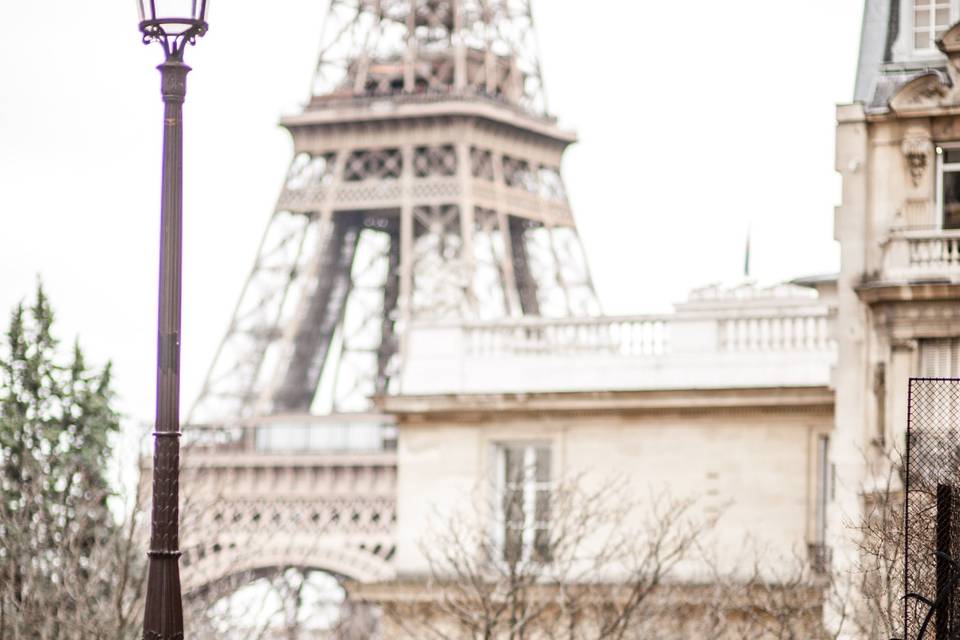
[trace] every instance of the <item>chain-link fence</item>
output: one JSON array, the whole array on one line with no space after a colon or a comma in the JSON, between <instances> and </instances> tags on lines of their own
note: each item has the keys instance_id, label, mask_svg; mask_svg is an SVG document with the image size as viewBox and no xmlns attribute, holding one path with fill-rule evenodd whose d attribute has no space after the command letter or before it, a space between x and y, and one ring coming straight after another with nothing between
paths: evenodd
<instances>
[{"instance_id":1,"label":"chain-link fence","mask_svg":"<svg viewBox=\"0 0 960 640\"><path fill-rule=\"evenodd\" d=\"M909 394L904 525L905 529L905 586L908 596L905 600L904 621L906 638L922 640L952 640L960 637L960 522L960 379L916 378L910 380Z\"/></svg>"}]
</instances>

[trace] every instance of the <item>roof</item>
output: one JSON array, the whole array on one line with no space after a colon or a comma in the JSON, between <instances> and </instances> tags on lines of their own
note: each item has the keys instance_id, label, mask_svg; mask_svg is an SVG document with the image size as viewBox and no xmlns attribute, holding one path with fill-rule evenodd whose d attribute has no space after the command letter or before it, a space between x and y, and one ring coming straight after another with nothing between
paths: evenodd
<instances>
[{"instance_id":1,"label":"roof","mask_svg":"<svg viewBox=\"0 0 960 640\"><path fill-rule=\"evenodd\" d=\"M886 112L889 108L889 101L901 87L911 80L931 70L945 71L946 64L945 58L938 54L916 54L909 39L911 32L910 28L901 28L901 16L910 16L911 5L904 0L864 0L864 7L858 63L854 91L854 101L863 103L867 112Z\"/></svg>"},{"instance_id":2,"label":"roof","mask_svg":"<svg viewBox=\"0 0 960 640\"><path fill-rule=\"evenodd\" d=\"M891 5L894 0L865 0L860 47L854 93L854 101L867 103L872 100L877 77L882 64L891 60L892 39L896 36L899 21L891 18Z\"/></svg>"},{"instance_id":3,"label":"roof","mask_svg":"<svg viewBox=\"0 0 960 640\"><path fill-rule=\"evenodd\" d=\"M790 284L806 287L815 287L819 285L836 283L840 274L836 273L830 273L828 274L816 274L799 277L790 281Z\"/></svg>"}]
</instances>

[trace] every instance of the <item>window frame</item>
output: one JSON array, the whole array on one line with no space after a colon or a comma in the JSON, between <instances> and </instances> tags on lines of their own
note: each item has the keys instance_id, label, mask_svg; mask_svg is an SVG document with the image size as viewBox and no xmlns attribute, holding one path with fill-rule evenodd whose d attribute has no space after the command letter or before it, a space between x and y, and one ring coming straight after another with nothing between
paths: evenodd
<instances>
[{"instance_id":1,"label":"window frame","mask_svg":"<svg viewBox=\"0 0 960 640\"><path fill-rule=\"evenodd\" d=\"M833 494L833 484L832 463L830 455L830 434L821 433L816 436L816 484L814 520L814 544L826 545L828 534L828 513Z\"/></svg>"},{"instance_id":2,"label":"window frame","mask_svg":"<svg viewBox=\"0 0 960 640\"><path fill-rule=\"evenodd\" d=\"M918 339L917 350L917 370L920 377L931 378L952 378L960 375L960 337L924 337ZM948 371L941 370L944 365ZM932 360L940 361L935 364Z\"/></svg>"},{"instance_id":3,"label":"window frame","mask_svg":"<svg viewBox=\"0 0 960 640\"><path fill-rule=\"evenodd\" d=\"M941 54L936 46L938 27L936 20L936 12L945 8L948 12L948 18L947 23L943 30L944 33L955 23L958 12L956 0L912 0L907 6L910 27L907 32L910 39L908 49L914 54L924 55ZM917 11L925 8L931 12L931 24L926 27L918 27L916 23ZM917 48L916 43L916 37L918 33L924 33L929 36L930 48ZM917 7L918 1L929 2L925 7Z\"/></svg>"},{"instance_id":4,"label":"window frame","mask_svg":"<svg viewBox=\"0 0 960 640\"><path fill-rule=\"evenodd\" d=\"M960 162L953 162L949 163L945 162L946 151L951 150L956 150L960 151L960 141L957 142L935 143L935 162L936 166L935 189L935 206L936 210L935 223L935 230L941 231L945 229L945 212L944 208L945 204L943 193L944 183L944 173L948 171L960 174Z\"/></svg>"},{"instance_id":5,"label":"window frame","mask_svg":"<svg viewBox=\"0 0 960 640\"><path fill-rule=\"evenodd\" d=\"M537 522L536 501L538 493L545 490L552 501L555 488L554 473L555 464L554 449L551 442L540 440L525 440L523 441L500 441L493 443L495 460L494 471L496 475L494 484L495 494L492 507L495 513L493 521L497 561L503 563L512 562L507 556L508 511L505 507L505 499L508 482L506 465L508 450L522 450L524 455L523 504L524 521L520 539L520 556L517 562L521 564L547 561L536 553L536 536L539 531L549 532L549 520L543 523ZM546 481L537 480L536 453L542 449L546 450L548 472Z\"/></svg>"}]
</instances>

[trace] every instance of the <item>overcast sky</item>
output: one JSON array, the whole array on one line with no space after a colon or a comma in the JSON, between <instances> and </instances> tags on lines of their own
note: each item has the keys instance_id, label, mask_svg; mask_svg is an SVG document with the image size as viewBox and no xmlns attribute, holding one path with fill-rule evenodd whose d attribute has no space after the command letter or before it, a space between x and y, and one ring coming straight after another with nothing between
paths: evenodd
<instances>
[{"instance_id":1,"label":"overcast sky","mask_svg":"<svg viewBox=\"0 0 960 640\"><path fill-rule=\"evenodd\" d=\"M838 269L838 251L832 239L833 209L839 198L839 179L833 171L834 105L851 100L863 0L682 0L539 0L535 5L550 104L564 125L578 130L581 141L567 153L564 174L600 296L608 314L659 311L684 298L691 287L740 277L747 226L753 225L753 274L764 283ZM94 362L114 361L120 406L132 423L152 420L154 387L161 112L157 46L142 46L137 32L134 0L104 2L54 0L4 4L5 33L0 43L0 309L4 312L31 292L41 276L59 313L58 333L67 342L78 336ZM214 0L210 33L187 55L191 67L186 113L183 407L193 400L246 277L290 159L290 137L275 123L307 98L326 0L272 0L268 3Z\"/></svg>"}]
</instances>

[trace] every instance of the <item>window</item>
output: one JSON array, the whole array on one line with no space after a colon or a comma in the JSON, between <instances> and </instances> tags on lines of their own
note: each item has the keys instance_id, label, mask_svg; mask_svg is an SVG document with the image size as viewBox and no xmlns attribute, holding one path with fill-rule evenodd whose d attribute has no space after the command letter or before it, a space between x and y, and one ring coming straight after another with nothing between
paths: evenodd
<instances>
[{"instance_id":1,"label":"window","mask_svg":"<svg viewBox=\"0 0 960 640\"><path fill-rule=\"evenodd\" d=\"M813 570L818 573L823 573L828 570L831 562L831 549L827 544L828 504L833 499L834 469L829 456L829 436L820 434L817 438L816 495L814 510L814 527L813 538L808 547L809 558Z\"/></svg>"},{"instance_id":2,"label":"window","mask_svg":"<svg viewBox=\"0 0 960 640\"><path fill-rule=\"evenodd\" d=\"M938 207L941 213L941 223L943 229L960 229L960 147L947 147L937 146L936 151L939 170L938 175L938 191L937 195Z\"/></svg>"},{"instance_id":3,"label":"window","mask_svg":"<svg viewBox=\"0 0 960 640\"><path fill-rule=\"evenodd\" d=\"M816 528L815 535L815 542L819 544L825 544L827 531L827 516L828 504L831 496L832 474L832 469L829 457L829 436L822 435L817 438L817 495L815 519Z\"/></svg>"},{"instance_id":4,"label":"window","mask_svg":"<svg viewBox=\"0 0 960 640\"><path fill-rule=\"evenodd\" d=\"M551 480L551 452L549 446L541 444L510 444L498 446L498 503L500 511L497 526L503 561L511 564L530 561L543 561L549 559L550 547L548 527L550 518Z\"/></svg>"},{"instance_id":5,"label":"window","mask_svg":"<svg viewBox=\"0 0 960 640\"><path fill-rule=\"evenodd\" d=\"M920 339L920 377L926 377L941 378L960 377L960 338L947 338L943 339Z\"/></svg>"},{"instance_id":6,"label":"window","mask_svg":"<svg viewBox=\"0 0 960 640\"><path fill-rule=\"evenodd\" d=\"M950 0L914 0L913 25L914 51L936 51L936 40L942 36L951 25L951 17Z\"/></svg>"}]
</instances>

